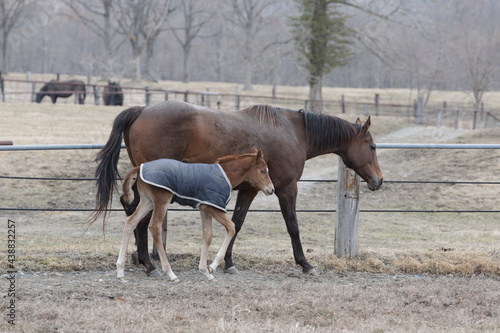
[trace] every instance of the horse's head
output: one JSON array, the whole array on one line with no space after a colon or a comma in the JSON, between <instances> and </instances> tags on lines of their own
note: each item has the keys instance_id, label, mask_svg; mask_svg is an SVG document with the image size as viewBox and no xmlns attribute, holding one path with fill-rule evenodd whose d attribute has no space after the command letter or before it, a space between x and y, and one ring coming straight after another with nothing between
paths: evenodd
<instances>
[{"instance_id":1,"label":"horse's head","mask_svg":"<svg viewBox=\"0 0 500 333\"><path fill-rule=\"evenodd\" d=\"M248 181L253 187L257 188L263 192L267 195L271 195L275 192L274 186L269 176L268 171L268 167L263 157L263 152L254 147L251 155L254 157L254 162L251 167L248 173Z\"/></svg>"},{"instance_id":2,"label":"horse's head","mask_svg":"<svg viewBox=\"0 0 500 333\"><path fill-rule=\"evenodd\" d=\"M39 92L39 93L36 94L36 102L39 103L41 102L43 97L44 97L44 94L43 94Z\"/></svg>"},{"instance_id":3,"label":"horse's head","mask_svg":"<svg viewBox=\"0 0 500 333\"><path fill-rule=\"evenodd\" d=\"M368 129L370 128L371 121L369 116L367 120L357 135L358 135L357 139L352 141L352 143L348 146L346 151L341 156L345 165L355 171L363 180L367 182L368 188L373 191L377 190L381 187L383 180L383 176L378 161L376 153L376 145ZM361 126L361 122L358 117L356 124Z\"/></svg>"}]
</instances>

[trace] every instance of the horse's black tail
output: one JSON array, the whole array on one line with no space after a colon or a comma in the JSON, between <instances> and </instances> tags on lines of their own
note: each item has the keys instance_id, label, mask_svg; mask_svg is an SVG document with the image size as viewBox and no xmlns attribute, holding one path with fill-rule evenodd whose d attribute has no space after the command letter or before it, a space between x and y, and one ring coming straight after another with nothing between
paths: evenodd
<instances>
[{"instance_id":1,"label":"horse's black tail","mask_svg":"<svg viewBox=\"0 0 500 333\"><path fill-rule=\"evenodd\" d=\"M108 213L112 203L113 191L117 184L117 178L120 177L117 166L119 158L122 140L124 131L128 129L141 113L144 108L136 106L127 109L123 111L115 118L110 136L106 144L99 152L96 156L95 161L98 165L96 169L94 177L96 178L97 189L96 198L96 207L94 212L90 218L90 224L99 218L100 215L104 213L103 224L103 228Z\"/></svg>"}]
</instances>

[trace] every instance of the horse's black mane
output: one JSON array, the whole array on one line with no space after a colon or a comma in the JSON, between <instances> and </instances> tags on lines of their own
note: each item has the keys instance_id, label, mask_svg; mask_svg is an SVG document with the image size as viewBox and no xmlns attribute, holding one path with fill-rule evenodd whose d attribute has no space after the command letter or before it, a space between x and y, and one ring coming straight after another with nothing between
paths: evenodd
<instances>
[{"instance_id":1,"label":"horse's black mane","mask_svg":"<svg viewBox=\"0 0 500 333\"><path fill-rule=\"evenodd\" d=\"M342 146L346 143L351 141L361 130L361 125L357 125L337 117L320 114L304 110L300 110L298 111L304 114L305 129L313 145L317 147L321 150Z\"/></svg>"},{"instance_id":2,"label":"horse's black mane","mask_svg":"<svg viewBox=\"0 0 500 333\"><path fill-rule=\"evenodd\" d=\"M304 115L305 130L313 145L322 150L341 146L350 141L361 131L361 125L354 124L342 119L301 109L297 112ZM255 116L261 123L265 121L271 126L279 130L280 120L283 116L280 111L280 108L267 105L255 105L241 111ZM298 111L287 110L293 112Z\"/></svg>"}]
</instances>

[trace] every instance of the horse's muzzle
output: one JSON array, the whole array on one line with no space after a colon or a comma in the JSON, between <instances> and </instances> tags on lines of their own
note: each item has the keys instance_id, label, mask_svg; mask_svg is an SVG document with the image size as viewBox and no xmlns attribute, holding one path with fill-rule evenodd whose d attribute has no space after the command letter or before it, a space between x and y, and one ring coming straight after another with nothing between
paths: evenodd
<instances>
[{"instance_id":1,"label":"horse's muzzle","mask_svg":"<svg viewBox=\"0 0 500 333\"><path fill-rule=\"evenodd\" d=\"M274 187L270 187L272 188L266 188L265 193L266 195L270 195L274 194L275 190Z\"/></svg>"},{"instance_id":2,"label":"horse's muzzle","mask_svg":"<svg viewBox=\"0 0 500 333\"><path fill-rule=\"evenodd\" d=\"M383 178L378 178L380 179L374 178L373 178L367 183L369 190L374 191L379 190L382 185L383 182Z\"/></svg>"}]
</instances>

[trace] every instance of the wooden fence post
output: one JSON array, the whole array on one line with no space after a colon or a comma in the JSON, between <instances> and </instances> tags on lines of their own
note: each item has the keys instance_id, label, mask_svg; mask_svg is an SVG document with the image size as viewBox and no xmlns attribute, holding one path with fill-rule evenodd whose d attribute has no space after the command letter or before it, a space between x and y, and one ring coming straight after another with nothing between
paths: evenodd
<instances>
[{"instance_id":1,"label":"wooden fence post","mask_svg":"<svg viewBox=\"0 0 500 333\"><path fill-rule=\"evenodd\" d=\"M100 105L100 86L99 88L96 84L92 85L94 94L95 105Z\"/></svg>"},{"instance_id":2,"label":"wooden fence post","mask_svg":"<svg viewBox=\"0 0 500 333\"><path fill-rule=\"evenodd\" d=\"M149 90L149 86L147 86L143 89L145 89L145 103L147 107L151 102L151 94Z\"/></svg>"},{"instance_id":3,"label":"wooden fence post","mask_svg":"<svg viewBox=\"0 0 500 333\"><path fill-rule=\"evenodd\" d=\"M341 105L342 113L344 114L346 113L345 104L345 99L343 93L341 96Z\"/></svg>"},{"instance_id":4,"label":"wooden fence post","mask_svg":"<svg viewBox=\"0 0 500 333\"><path fill-rule=\"evenodd\" d=\"M36 102L36 93L37 95L36 88L36 82L32 82L32 94L31 99L32 103Z\"/></svg>"},{"instance_id":5,"label":"wooden fence post","mask_svg":"<svg viewBox=\"0 0 500 333\"><path fill-rule=\"evenodd\" d=\"M375 104L376 110L375 115L378 116L380 115L380 96L379 94L375 94Z\"/></svg>"},{"instance_id":6,"label":"wooden fence post","mask_svg":"<svg viewBox=\"0 0 500 333\"><path fill-rule=\"evenodd\" d=\"M2 76L2 72L0 70L0 101L5 102L4 87L4 80Z\"/></svg>"},{"instance_id":7,"label":"wooden fence post","mask_svg":"<svg viewBox=\"0 0 500 333\"><path fill-rule=\"evenodd\" d=\"M337 257L355 258L358 254L358 238L359 216L359 199L360 177L352 170L346 167L341 158L339 157L338 175L337 180L338 196L335 227L335 253Z\"/></svg>"},{"instance_id":8,"label":"wooden fence post","mask_svg":"<svg viewBox=\"0 0 500 333\"><path fill-rule=\"evenodd\" d=\"M235 91L235 110L238 111L240 107L240 98L238 90L238 86L236 86Z\"/></svg>"},{"instance_id":9,"label":"wooden fence post","mask_svg":"<svg viewBox=\"0 0 500 333\"><path fill-rule=\"evenodd\" d=\"M415 123L418 125L423 125L424 109L424 100L423 96L418 96L418 100L415 117Z\"/></svg>"}]
</instances>

